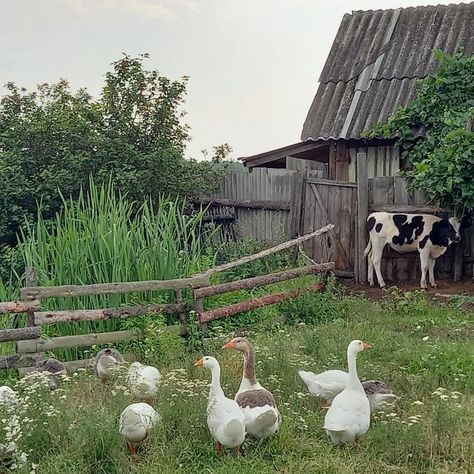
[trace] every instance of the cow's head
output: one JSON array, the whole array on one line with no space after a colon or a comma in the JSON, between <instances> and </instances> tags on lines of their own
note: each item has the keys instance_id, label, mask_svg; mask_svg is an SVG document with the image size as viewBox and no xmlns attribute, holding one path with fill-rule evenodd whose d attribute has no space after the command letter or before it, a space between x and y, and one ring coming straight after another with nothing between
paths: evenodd
<instances>
[{"instance_id":1,"label":"cow's head","mask_svg":"<svg viewBox=\"0 0 474 474\"><path fill-rule=\"evenodd\" d=\"M453 232L449 232L448 236L452 242L458 242L464 229L469 228L472 224L471 217L468 215L464 215L460 220L455 216L448 219L453 229Z\"/></svg>"}]
</instances>

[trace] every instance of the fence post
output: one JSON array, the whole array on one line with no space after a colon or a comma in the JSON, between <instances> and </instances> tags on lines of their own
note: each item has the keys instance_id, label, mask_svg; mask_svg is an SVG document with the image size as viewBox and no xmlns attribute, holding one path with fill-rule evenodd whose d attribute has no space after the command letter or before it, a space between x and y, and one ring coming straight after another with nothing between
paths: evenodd
<instances>
[{"instance_id":1,"label":"fence post","mask_svg":"<svg viewBox=\"0 0 474 474\"><path fill-rule=\"evenodd\" d=\"M203 299L201 298L195 298L194 301L194 307L195 311L197 314L199 322L200 329L204 331L208 331L208 323L206 322L201 322L200 316L204 311Z\"/></svg>"},{"instance_id":2,"label":"fence post","mask_svg":"<svg viewBox=\"0 0 474 474\"><path fill-rule=\"evenodd\" d=\"M187 335L188 331L187 326L187 312L185 311L180 313L179 312L180 323L181 321L180 335L183 336ZM176 303L180 304L183 302L182 291L181 289L177 289L175 290L176 298Z\"/></svg>"},{"instance_id":3,"label":"fence post","mask_svg":"<svg viewBox=\"0 0 474 474\"><path fill-rule=\"evenodd\" d=\"M33 287L37 286L37 273L35 268L33 267L25 267L25 286L28 287ZM30 327L35 325L34 318L34 312L32 311L28 311L27 313L27 317L26 326Z\"/></svg>"},{"instance_id":4,"label":"fence post","mask_svg":"<svg viewBox=\"0 0 474 474\"><path fill-rule=\"evenodd\" d=\"M366 153L357 153L357 238L357 265L355 265L354 271L356 282L360 284L367 282L367 267L365 263L364 252L366 244L366 223L368 215L368 179L367 158Z\"/></svg>"}]
</instances>

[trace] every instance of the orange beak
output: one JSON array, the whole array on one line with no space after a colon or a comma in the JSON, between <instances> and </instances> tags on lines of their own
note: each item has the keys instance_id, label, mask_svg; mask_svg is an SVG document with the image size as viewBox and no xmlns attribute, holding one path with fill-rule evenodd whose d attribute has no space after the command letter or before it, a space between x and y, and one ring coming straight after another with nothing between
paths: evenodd
<instances>
[{"instance_id":1,"label":"orange beak","mask_svg":"<svg viewBox=\"0 0 474 474\"><path fill-rule=\"evenodd\" d=\"M228 342L221 348L225 349L229 349L234 347L234 344L232 340Z\"/></svg>"},{"instance_id":2,"label":"orange beak","mask_svg":"<svg viewBox=\"0 0 474 474\"><path fill-rule=\"evenodd\" d=\"M371 349L372 347L371 345L364 343L363 344L363 348L364 350Z\"/></svg>"},{"instance_id":3,"label":"orange beak","mask_svg":"<svg viewBox=\"0 0 474 474\"><path fill-rule=\"evenodd\" d=\"M204 359L202 358L197 361L196 362L194 365L195 366L203 366L204 362Z\"/></svg>"}]
</instances>

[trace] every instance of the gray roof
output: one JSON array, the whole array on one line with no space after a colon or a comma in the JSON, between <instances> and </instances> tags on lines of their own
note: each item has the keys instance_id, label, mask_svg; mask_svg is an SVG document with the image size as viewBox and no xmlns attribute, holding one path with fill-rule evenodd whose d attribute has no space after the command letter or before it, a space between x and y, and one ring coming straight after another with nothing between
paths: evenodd
<instances>
[{"instance_id":1,"label":"gray roof","mask_svg":"<svg viewBox=\"0 0 474 474\"><path fill-rule=\"evenodd\" d=\"M303 126L301 140L340 139L359 138L361 132L379 121L385 121L399 107L407 104L414 98L418 88L418 79L425 77L435 69L436 65L431 52L435 47L453 55L462 46L467 54L474 54L474 3L405 8L393 10L356 11L344 16L336 37L319 80L320 84Z\"/></svg>"}]
</instances>

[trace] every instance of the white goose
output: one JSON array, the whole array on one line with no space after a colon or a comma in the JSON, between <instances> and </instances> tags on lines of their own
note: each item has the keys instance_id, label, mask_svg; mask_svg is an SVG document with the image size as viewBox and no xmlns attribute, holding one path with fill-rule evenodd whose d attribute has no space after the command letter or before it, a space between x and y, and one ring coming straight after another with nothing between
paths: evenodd
<instances>
[{"instance_id":1,"label":"white goose","mask_svg":"<svg viewBox=\"0 0 474 474\"><path fill-rule=\"evenodd\" d=\"M236 401L242 409L245 416L245 420L247 432L254 437L265 438L277 432L281 422L281 418L274 398L271 392L266 389L257 381L255 371L255 358L254 349L251 343L246 339L238 336L227 343L222 347L225 349L233 348L243 353L244 357L244 364L243 375L240 387L235 397Z\"/></svg>"},{"instance_id":2,"label":"white goose","mask_svg":"<svg viewBox=\"0 0 474 474\"><path fill-rule=\"evenodd\" d=\"M134 362L130 366L128 373L127 382L133 396L151 404L156 397L158 390L161 376L158 369L152 366L146 366L138 362Z\"/></svg>"},{"instance_id":3,"label":"white goose","mask_svg":"<svg viewBox=\"0 0 474 474\"><path fill-rule=\"evenodd\" d=\"M216 442L216 449L219 454L224 446L230 448L235 448L238 453L240 449L240 445L244 442L246 433L245 428L245 419L241 409L237 402L226 397L220 384L220 365L214 357L206 356L196 362L194 366L202 366L210 369L212 378L209 394L207 412L207 421L209 429Z\"/></svg>"},{"instance_id":4,"label":"white goose","mask_svg":"<svg viewBox=\"0 0 474 474\"><path fill-rule=\"evenodd\" d=\"M160 416L148 403L134 403L127 406L123 411L120 417L119 426L119 432L127 441L129 450L132 455L136 454L136 445L146 439L153 428L160 420Z\"/></svg>"},{"instance_id":5,"label":"white goose","mask_svg":"<svg viewBox=\"0 0 474 474\"><path fill-rule=\"evenodd\" d=\"M18 395L17 394L11 387L7 386L0 386L0 405L5 405L14 406L18 404L20 400Z\"/></svg>"},{"instance_id":6,"label":"white goose","mask_svg":"<svg viewBox=\"0 0 474 474\"><path fill-rule=\"evenodd\" d=\"M124 359L122 355L117 349L113 348L107 348L102 350L96 355L93 367L94 372L99 379L104 383L112 377L112 367L113 367L124 362Z\"/></svg>"},{"instance_id":7,"label":"white goose","mask_svg":"<svg viewBox=\"0 0 474 474\"><path fill-rule=\"evenodd\" d=\"M363 387L357 375L356 358L357 354L364 350L372 347L359 340L354 340L348 345L347 352L349 371L349 375L347 384L343 391L336 396L328 410L325 419L324 428L334 444L356 442L354 443L359 444L361 438L367 431L370 425L370 404Z\"/></svg>"},{"instance_id":8,"label":"white goose","mask_svg":"<svg viewBox=\"0 0 474 474\"><path fill-rule=\"evenodd\" d=\"M349 373L339 370L329 370L318 374L308 371L299 371L298 374L307 387L310 393L326 400L328 404L323 408L328 408L334 397L344 389L348 381L349 377ZM398 398L388 386L384 382L377 380L362 381L362 385L369 400L371 410L371 414L383 409L385 404L395 402Z\"/></svg>"}]
</instances>

